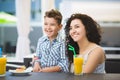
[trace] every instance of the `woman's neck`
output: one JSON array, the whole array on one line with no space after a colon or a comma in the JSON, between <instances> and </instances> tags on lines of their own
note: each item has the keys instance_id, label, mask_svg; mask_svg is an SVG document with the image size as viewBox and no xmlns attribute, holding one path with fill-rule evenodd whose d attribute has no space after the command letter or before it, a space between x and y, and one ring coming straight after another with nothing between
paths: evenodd
<instances>
[{"instance_id":1,"label":"woman's neck","mask_svg":"<svg viewBox=\"0 0 120 80\"><path fill-rule=\"evenodd\" d=\"M90 46L92 43L90 41L86 40L83 41L78 43L80 50L79 51L79 55L81 52L81 54L87 51Z\"/></svg>"}]
</instances>

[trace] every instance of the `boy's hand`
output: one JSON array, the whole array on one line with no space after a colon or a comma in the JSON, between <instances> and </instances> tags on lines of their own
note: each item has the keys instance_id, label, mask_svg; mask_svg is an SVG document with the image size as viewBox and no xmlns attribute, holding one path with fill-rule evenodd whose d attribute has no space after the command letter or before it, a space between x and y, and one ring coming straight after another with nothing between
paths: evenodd
<instances>
[{"instance_id":1,"label":"boy's hand","mask_svg":"<svg viewBox=\"0 0 120 80\"><path fill-rule=\"evenodd\" d=\"M32 58L32 62L35 62L33 61L40 59L36 56L35 56Z\"/></svg>"},{"instance_id":2,"label":"boy's hand","mask_svg":"<svg viewBox=\"0 0 120 80\"><path fill-rule=\"evenodd\" d=\"M39 64L39 62L36 62L34 63L33 72L38 72L42 69L41 68Z\"/></svg>"},{"instance_id":3,"label":"boy's hand","mask_svg":"<svg viewBox=\"0 0 120 80\"><path fill-rule=\"evenodd\" d=\"M47 67L43 68L38 72L58 72L62 69L58 66L51 66L53 67Z\"/></svg>"}]
</instances>

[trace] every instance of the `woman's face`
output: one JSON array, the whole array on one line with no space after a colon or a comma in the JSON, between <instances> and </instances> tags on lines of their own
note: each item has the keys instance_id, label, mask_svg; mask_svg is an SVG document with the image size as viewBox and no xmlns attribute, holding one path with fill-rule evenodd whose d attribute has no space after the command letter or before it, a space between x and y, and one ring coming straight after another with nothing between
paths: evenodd
<instances>
[{"instance_id":1,"label":"woman's face","mask_svg":"<svg viewBox=\"0 0 120 80\"><path fill-rule=\"evenodd\" d=\"M81 20L77 19L75 19L71 21L70 25L70 29L69 33L72 38L75 42L78 42L83 40L87 38L86 36L86 32L85 27L82 23Z\"/></svg>"}]
</instances>

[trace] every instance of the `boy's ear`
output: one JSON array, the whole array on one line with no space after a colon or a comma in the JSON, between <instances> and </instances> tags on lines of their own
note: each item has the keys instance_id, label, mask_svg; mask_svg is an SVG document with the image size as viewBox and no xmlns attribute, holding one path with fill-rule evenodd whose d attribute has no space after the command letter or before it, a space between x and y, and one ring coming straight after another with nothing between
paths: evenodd
<instances>
[{"instance_id":1,"label":"boy's ear","mask_svg":"<svg viewBox=\"0 0 120 80\"><path fill-rule=\"evenodd\" d=\"M61 29L63 25L61 24L59 25L60 29Z\"/></svg>"}]
</instances>

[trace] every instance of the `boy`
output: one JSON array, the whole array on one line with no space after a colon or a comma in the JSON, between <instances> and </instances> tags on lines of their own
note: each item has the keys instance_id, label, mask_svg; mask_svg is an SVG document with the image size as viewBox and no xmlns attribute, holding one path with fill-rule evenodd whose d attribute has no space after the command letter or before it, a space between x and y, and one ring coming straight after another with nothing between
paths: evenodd
<instances>
[{"instance_id":1,"label":"boy","mask_svg":"<svg viewBox=\"0 0 120 80\"><path fill-rule=\"evenodd\" d=\"M61 40L59 35L58 33L62 27L61 20L62 22L62 16L60 12L56 10L52 10L54 9L51 10L46 12L44 18L44 29L43 29L46 35L40 38L37 45L37 51L36 49L37 58L39 59L35 60L33 68L33 72L58 72L62 71L64 72L68 72L68 60L65 54L65 45L63 40L62 39Z\"/></svg>"}]
</instances>

